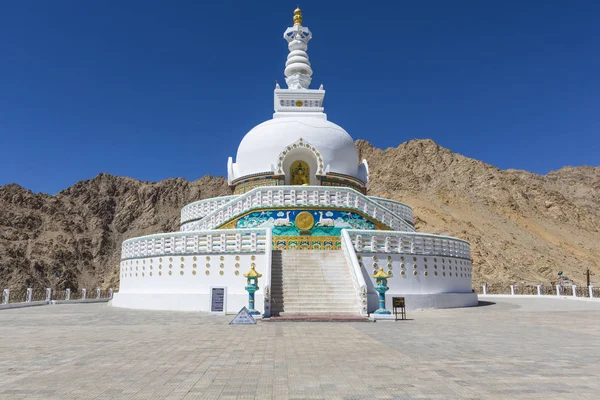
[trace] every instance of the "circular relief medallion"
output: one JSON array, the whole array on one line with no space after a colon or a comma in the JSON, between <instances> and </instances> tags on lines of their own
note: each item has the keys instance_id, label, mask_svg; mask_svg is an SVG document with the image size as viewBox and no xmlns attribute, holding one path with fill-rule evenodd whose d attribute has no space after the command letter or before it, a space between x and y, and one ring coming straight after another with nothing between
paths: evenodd
<instances>
[{"instance_id":1,"label":"circular relief medallion","mask_svg":"<svg viewBox=\"0 0 600 400\"><path fill-rule=\"evenodd\" d=\"M310 230L314 225L315 220L314 219L313 215L309 212L304 211L299 213L298 213L295 219L296 226L301 230Z\"/></svg>"},{"instance_id":2,"label":"circular relief medallion","mask_svg":"<svg viewBox=\"0 0 600 400\"><path fill-rule=\"evenodd\" d=\"M297 100L295 104L296 104L297 107L301 107L303 104L303 103L301 100Z\"/></svg>"}]
</instances>

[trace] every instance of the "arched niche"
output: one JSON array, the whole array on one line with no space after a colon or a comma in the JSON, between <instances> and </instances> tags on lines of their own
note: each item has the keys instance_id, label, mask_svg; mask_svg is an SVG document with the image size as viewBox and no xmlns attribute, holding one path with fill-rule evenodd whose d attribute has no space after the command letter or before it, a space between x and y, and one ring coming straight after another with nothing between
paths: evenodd
<instances>
[{"instance_id":1,"label":"arched niche","mask_svg":"<svg viewBox=\"0 0 600 400\"><path fill-rule=\"evenodd\" d=\"M322 157L316 148L312 145L300 139L300 140L287 146L280 154L277 161L277 174L285 176L285 185L293 185L291 173L292 165L300 161L307 164L309 171L309 185L320 185L317 176L323 175L324 170Z\"/></svg>"}]
</instances>

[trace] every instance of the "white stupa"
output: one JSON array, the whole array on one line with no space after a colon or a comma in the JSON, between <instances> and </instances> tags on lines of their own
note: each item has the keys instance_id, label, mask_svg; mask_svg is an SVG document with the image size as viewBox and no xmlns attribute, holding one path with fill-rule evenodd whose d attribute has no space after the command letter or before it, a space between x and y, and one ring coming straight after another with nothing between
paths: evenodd
<instances>
[{"instance_id":1,"label":"white stupa","mask_svg":"<svg viewBox=\"0 0 600 400\"><path fill-rule=\"evenodd\" d=\"M312 70L307 51L312 34L302 23L301 9L294 11L294 25L283 33L289 48L285 71L287 89L275 88L273 118L255 127L241 139L235 159L228 159L228 179L233 195L202 200L186 205L181 212L181 232L160 234L129 239L123 242L120 270L120 289L111 303L118 307L219 312L236 312L246 304L260 315L347 315L366 316L373 312L382 312L377 290L383 282L388 288L384 301L389 310L393 296L404 297L408 308L439 308L477 305L477 296L472 291L470 247L467 242L449 237L416 233L413 224L413 213L410 207L399 202L366 195L368 180L368 163L360 160L352 137L341 127L329 121L323 107L324 88L310 89Z\"/></svg>"}]
</instances>

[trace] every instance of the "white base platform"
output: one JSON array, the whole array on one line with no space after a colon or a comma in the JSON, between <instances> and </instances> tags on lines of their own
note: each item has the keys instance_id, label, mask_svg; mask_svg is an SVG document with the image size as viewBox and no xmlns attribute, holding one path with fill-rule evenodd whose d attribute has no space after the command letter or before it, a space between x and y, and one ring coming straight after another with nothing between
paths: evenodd
<instances>
[{"instance_id":1,"label":"white base platform","mask_svg":"<svg viewBox=\"0 0 600 400\"><path fill-rule=\"evenodd\" d=\"M451 308L470 307L478 305L478 295L475 293L451 293L429 294L395 294L387 292L386 295L386 310L393 311L392 297L405 297L406 310L436 309ZM372 314L378 307L378 302L374 299L369 298L369 305L374 305L377 307L368 311Z\"/></svg>"},{"instance_id":2,"label":"white base platform","mask_svg":"<svg viewBox=\"0 0 600 400\"><path fill-rule=\"evenodd\" d=\"M112 300L111 305L115 307L152 310L188 311L201 312L210 312L210 297L208 293L115 293ZM228 293L225 304L226 314L237 314L241 308L248 305L248 294L236 294ZM257 294L255 297L258 305L263 303L263 298ZM261 308L259 312L264 312Z\"/></svg>"}]
</instances>

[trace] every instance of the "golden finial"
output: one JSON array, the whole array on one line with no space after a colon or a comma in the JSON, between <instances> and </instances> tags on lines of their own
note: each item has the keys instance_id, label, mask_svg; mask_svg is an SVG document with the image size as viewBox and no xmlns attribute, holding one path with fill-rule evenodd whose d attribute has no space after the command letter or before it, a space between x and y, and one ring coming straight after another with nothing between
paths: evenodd
<instances>
[{"instance_id":1,"label":"golden finial","mask_svg":"<svg viewBox=\"0 0 600 400\"><path fill-rule=\"evenodd\" d=\"M294 23L294 26L301 26L303 17L302 16L302 11L299 7L294 10L294 15L293 19Z\"/></svg>"}]
</instances>

